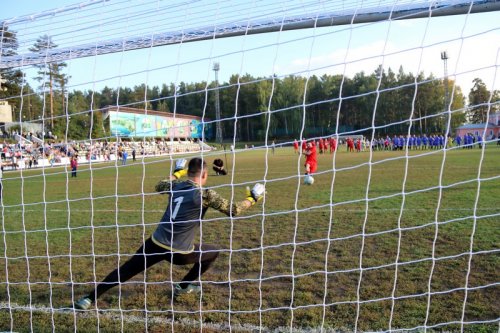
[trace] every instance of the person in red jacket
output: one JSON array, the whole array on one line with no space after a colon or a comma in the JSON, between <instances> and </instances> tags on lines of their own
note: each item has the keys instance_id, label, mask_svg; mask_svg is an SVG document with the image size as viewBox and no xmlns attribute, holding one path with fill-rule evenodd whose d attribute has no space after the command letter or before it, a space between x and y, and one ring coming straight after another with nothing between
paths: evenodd
<instances>
[{"instance_id":1,"label":"person in red jacket","mask_svg":"<svg viewBox=\"0 0 500 333\"><path fill-rule=\"evenodd\" d=\"M295 139L293 144L294 150L294 152L298 154L299 152L299 144L297 140Z\"/></svg>"},{"instance_id":2,"label":"person in red jacket","mask_svg":"<svg viewBox=\"0 0 500 333\"><path fill-rule=\"evenodd\" d=\"M331 155L334 151L335 152L337 146L337 142L335 138L333 137L331 138L330 139L330 153Z\"/></svg>"},{"instance_id":3,"label":"person in red jacket","mask_svg":"<svg viewBox=\"0 0 500 333\"><path fill-rule=\"evenodd\" d=\"M325 147L323 138L320 138L319 142L319 146L320 154L323 154L324 150Z\"/></svg>"},{"instance_id":4,"label":"person in red jacket","mask_svg":"<svg viewBox=\"0 0 500 333\"><path fill-rule=\"evenodd\" d=\"M348 152L353 152L354 150L354 141L351 137L347 138L347 146Z\"/></svg>"},{"instance_id":5,"label":"person in red jacket","mask_svg":"<svg viewBox=\"0 0 500 333\"><path fill-rule=\"evenodd\" d=\"M306 175L315 173L317 169L317 153L316 146L313 142L308 142L306 147L307 147L304 153L306 157L305 167L306 169Z\"/></svg>"},{"instance_id":6,"label":"person in red jacket","mask_svg":"<svg viewBox=\"0 0 500 333\"><path fill-rule=\"evenodd\" d=\"M77 169L78 165L77 156L73 156L71 159L70 163L71 169L72 172L71 177L77 177Z\"/></svg>"}]
</instances>

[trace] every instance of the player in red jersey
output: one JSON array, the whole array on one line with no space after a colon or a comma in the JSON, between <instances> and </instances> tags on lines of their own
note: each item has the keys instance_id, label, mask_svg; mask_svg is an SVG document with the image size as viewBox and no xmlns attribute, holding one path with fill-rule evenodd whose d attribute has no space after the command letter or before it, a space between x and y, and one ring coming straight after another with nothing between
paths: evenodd
<instances>
[{"instance_id":1,"label":"player in red jersey","mask_svg":"<svg viewBox=\"0 0 500 333\"><path fill-rule=\"evenodd\" d=\"M294 152L298 154L299 152L299 144L297 140L295 139L293 144L294 150Z\"/></svg>"},{"instance_id":2,"label":"player in red jersey","mask_svg":"<svg viewBox=\"0 0 500 333\"><path fill-rule=\"evenodd\" d=\"M337 142L335 138L333 137L331 138L330 139L330 154L331 154L336 151L337 146Z\"/></svg>"},{"instance_id":3,"label":"player in red jersey","mask_svg":"<svg viewBox=\"0 0 500 333\"><path fill-rule=\"evenodd\" d=\"M319 142L319 146L320 154L323 154L325 147L323 138L320 138Z\"/></svg>"},{"instance_id":4,"label":"player in red jersey","mask_svg":"<svg viewBox=\"0 0 500 333\"><path fill-rule=\"evenodd\" d=\"M314 143L310 142L308 144L307 142L307 147L304 153L306 157L305 167L306 169L306 175L315 173L317 169L317 153L316 146Z\"/></svg>"},{"instance_id":5,"label":"player in red jersey","mask_svg":"<svg viewBox=\"0 0 500 333\"><path fill-rule=\"evenodd\" d=\"M348 152L353 152L354 150L354 142L352 138L348 137L347 140L347 146Z\"/></svg>"},{"instance_id":6,"label":"player in red jersey","mask_svg":"<svg viewBox=\"0 0 500 333\"><path fill-rule=\"evenodd\" d=\"M358 138L356 142L355 141L356 151L359 152L361 151L361 139Z\"/></svg>"}]
</instances>

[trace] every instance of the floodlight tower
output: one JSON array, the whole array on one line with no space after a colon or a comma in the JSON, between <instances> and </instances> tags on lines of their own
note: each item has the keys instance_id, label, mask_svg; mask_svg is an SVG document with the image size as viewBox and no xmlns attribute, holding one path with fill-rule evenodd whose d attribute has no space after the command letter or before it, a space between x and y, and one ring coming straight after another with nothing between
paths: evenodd
<instances>
[{"instance_id":1,"label":"floodlight tower","mask_svg":"<svg viewBox=\"0 0 500 333\"><path fill-rule=\"evenodd\" d=\"M447 65L448 55L446 51L442 51L444 52L441 52L441 59L443 60L444 66L444 112L446 113L448 112L449 102L449 95L448 78L448 74Z\"/></svg>"},{"instance_id":2,"label":"floodlight tower","mask_svg":"<svg viewBox=\"0 0 500 333\"><path fill-rule=\"evenodd\" d=\"M221 117L220 106L219 86L218 79L218 73L220 69L220 65L218 61L213 64L213 69L215 73L215 102L216 124L216 141L222 144L223 139L222 132L222 128L220 120Z\"/></svg>"}]
</instances>

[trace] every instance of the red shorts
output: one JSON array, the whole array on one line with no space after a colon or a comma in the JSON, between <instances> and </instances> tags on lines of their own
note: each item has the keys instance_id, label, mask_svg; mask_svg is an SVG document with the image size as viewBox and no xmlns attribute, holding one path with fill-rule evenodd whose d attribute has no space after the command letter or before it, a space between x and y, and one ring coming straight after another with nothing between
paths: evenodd
<instances>
[{"instance_id":1,"label":"red shorts","mask_svg":"<svg viewBox=\"0 0 500 333\"><path fill-rule=\"evenodd\" d=\"M306 162L305 167L306 165L306 171L307 169L307 165L309 165L309 172L310 174L315 173L317 169L317 165L316 163L312 163Z\"/></svg>"}]
</instances>

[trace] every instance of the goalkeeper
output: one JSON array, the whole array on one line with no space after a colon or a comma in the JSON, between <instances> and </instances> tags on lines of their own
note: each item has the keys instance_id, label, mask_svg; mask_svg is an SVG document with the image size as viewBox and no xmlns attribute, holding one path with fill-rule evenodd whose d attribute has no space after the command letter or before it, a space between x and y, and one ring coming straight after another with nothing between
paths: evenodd
<instances>
[{"instance_id":1,"label":"goalkeeper","mask_svg":"<svg viewBox=\"0 0 500 333\"><path fill-rule=\"evenodd\" d=\"M192 158L189 163L188 169L184 170L187 161L183 159L176 161L175 171L170 178L160 181L155 188L157 192L170 194L169 204L156 230L128 261L113 271L87 295L75 302L74 307L81 310L88 310L104 292L117 285L124 282L153 265L164 260L176 265L193 265L180 283L174 285L174 297L185 294L200 292L201 287L195 283L203 273L207 271L218 256L218 249L215 245L193 243L195 236L198 232L201 222L208 208L213 208L229 216L236 216L262 199L266 191L262 184L256 184L251 191L247 188L246 199L240 202L231 202L223 198L213 190L202 188L207 183L208 173L206 162L200 158ZM184 181L178 180L187 173L188 179Z\"/></svg>"}]
</instances>

